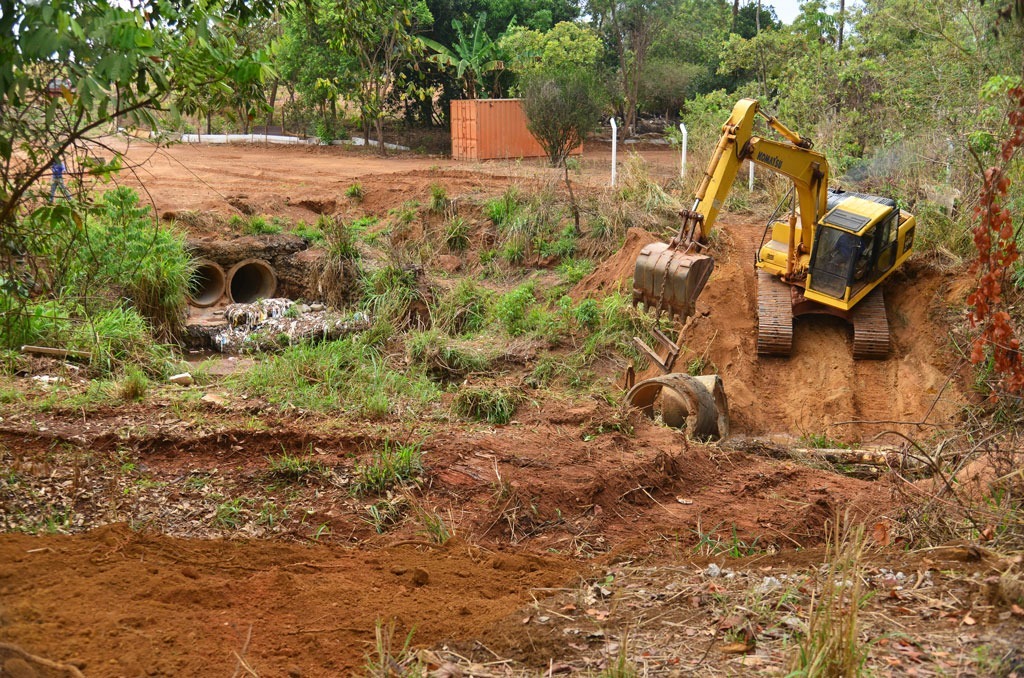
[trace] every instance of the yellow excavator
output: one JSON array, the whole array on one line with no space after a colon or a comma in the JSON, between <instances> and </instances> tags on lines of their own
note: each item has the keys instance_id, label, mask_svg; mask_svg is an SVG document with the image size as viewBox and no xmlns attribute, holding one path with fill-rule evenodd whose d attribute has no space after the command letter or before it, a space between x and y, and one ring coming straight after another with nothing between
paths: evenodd
<instances>
[{"instance_id":1,"label":"yellow excavator","mask_svg":"<svg viewBox=\"0 0 1024 678\"><path fill-rule=\"evenodd\" d=\"M695 301L710 276L715 262L706 252L708 238L744 159L789 178L794 187L769 221L756 258L758 298L757 353L763 356L788 356L791 350L794 316L815 313L842 317L854 326L854 359L883 359L889 355L890 341L881 284L910 257L916 225L915 217L900 209L892 199L828 189L829 165L824 155L813 150L810 140L796 134L759 108L757 100L742 99L734 106L690 208L682 212L682 227L669 243L653 243L642 250L635 264L633 303L684 320L693 314ZM754 123L759 113L782 139L776 140L753 135ZM666 373L671 365L645 346L641 346ZM679 348L665 336L657 337L674 358Z\"/></svg>"}]
</instances>

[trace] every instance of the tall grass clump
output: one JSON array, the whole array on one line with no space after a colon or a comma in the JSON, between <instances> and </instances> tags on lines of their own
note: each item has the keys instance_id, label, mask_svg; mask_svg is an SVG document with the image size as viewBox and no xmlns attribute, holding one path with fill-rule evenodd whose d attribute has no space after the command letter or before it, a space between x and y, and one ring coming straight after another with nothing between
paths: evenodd
<instances>
[{"instance_id":1,"label":"tall grass clump","mask_svg":"<svg viewBox=\"0 0 1024 678\"><path fill-rule=\"evenodd\" d=\"M523 203L523 199L518 188L510 185L502 195L485 203L483 212L491 221L495 226L502 228L512 220L518 214Z\"/></svg>"},{"instance_id":2,"label":"tall grass clump","mask_svg":"<svg viewBox=\"0 0 1024 678\"><path fill-rule=\"evenodd\" d=\"M405 444L385 439L382 447L374 452L368 461L356 465L352 493L357 496L372 494L381 494L394 487L416 481L423 471L422 450L420 444Z\"/></svg>"},{"instance_id":3,"label":"tall grass clump","mask_svg":"<svg viewBox=\"0 0 1024 678\"><path fill-rule=\"evenodd\" d=\"M865 538L863 524L849 529L840 527L838 515L834 522L826 549L825 563L820 590L812 593L807 630L792 661L790 676L853 676L860 675L868 655L867 648L858 637L859 613L871 594L865 590L863 581ZM849 524L849 515L843 522Z\"/></svg>"},{"instance_id":4,"label":"tall grass clump","mask_svg":"<svg viewBox=\"0 0 1024 678\"><path fill-rule=\"evenodd\" d=\"M336 307L344 306L358 296L360 289L359 281L361 277L360 260L360 253L357 247L357 230L356 225L328 215L319 215L314 229L321 234L325 248L325 254L318 269L313 273L313 282L320 298L327 303Z\"/></svg>"},{"instance_id":5,"label":"tall grass clump","mask_svg":"<svg viewBox=\"0 0 1024 678\"><path fill-rule=\"evenodd\" d=\"M507 388L461 388L453 400L453 407L456 413L465 418L502 425L508 423L512 418L521 400L521 396L517 392Z\"/></svg>"},{"instance_id":6,"label":"tall grass clump","mask_svg":"<svg viewBox=\"0 0 1024 678\"><path fill-rule=\"evenodd\" d=\"M431 314L432 326L452 335L475 334L486 326L490 310L492 293L469 278L464 278L452 289L440 296L432 305L430 310Z\"/></svg>"},{"instance_id":7,"label":"tall grass clump","mask_svg":"<svg viewBox=\"0 0 1024 678\"><path fill-rule=\"evenodd\" d=\"M388 324L397 329L403 329L409 325L411 306L424 300L418 286L417 273L413 270L392 264L363 275L363 305L375 322Z\"/></svg>"},{"instance_id":8,"label":"tall grass clump","mask_svg":"<svg viewBox=\"0 0 1024 678\"><path fill-rule=\"evenodd\" d=\"M421 365L432 379L445 381L459 378L469 373L485 371L491 363L485 352L477 348L460 345L451 338L434 329L410 333L407 342L407 354L410 364Z\"/></svg>"}]
</instances>

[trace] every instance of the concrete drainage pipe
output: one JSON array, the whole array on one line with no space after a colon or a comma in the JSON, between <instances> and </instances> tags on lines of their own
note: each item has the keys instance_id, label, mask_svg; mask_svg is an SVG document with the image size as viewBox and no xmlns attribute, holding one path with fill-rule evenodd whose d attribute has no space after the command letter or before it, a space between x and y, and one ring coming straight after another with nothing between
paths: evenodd
<instances>
[{"instance_id":1,"label":"concrete drainage pipe","mask_svg":"<svg viewBox=\"0 0 1024 678\"><path fill-rule=\"evenodd\" d=\"M193 306L201 308L212 306L218 302L224 295L226 287L226 277L223 269L215 263L207 260L199 260L189 282L188 302Z\"/></svg>"},{"instance_id":2,"label":"concrete drainage pipe","mask_svg":"<svg viewBox=\"0 0 1024 678\"><path fill-rule=\"evenodd\" d=\"M230 269L227 275L227 284L229 299L234 303L251 303L260 299L273 297L276 291L277 283L277 278L273 268L268 262L260 259L247 259L236 264Z\"/></svg>"},{"instance_id":3,"label":"concrete drainage pipe","mask_svg":"<svg viewBox=\"0 0 1024 678\"><path fill-rule=\"evenodd\" d=\"M673 373L638 382L627 394L627 403L638 408L652 419L656 413L656 401L660 400L662 419L667 425L684 430L690 438L702 440L716 440L726 438L729 433L728 405L722 381L718 375L710 375L695 377L679 373Z\"/></svg>"}]
</instances>

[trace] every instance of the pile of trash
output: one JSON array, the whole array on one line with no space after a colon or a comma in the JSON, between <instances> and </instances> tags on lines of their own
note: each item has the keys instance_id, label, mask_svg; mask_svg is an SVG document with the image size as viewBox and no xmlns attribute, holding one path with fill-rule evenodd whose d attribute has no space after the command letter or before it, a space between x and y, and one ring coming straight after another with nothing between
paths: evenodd
<instances>
[{"instance_id":1,"label":"pile of trash","mask_svg":"<svg viewBox=\"0 0 1024 678\"><path fill-rule=\"evenodd\" d=\"M343 314L316 303L308 304L300 303L284 298L270 298L251 303L229 305L225 310L227 325L210 336L212 348L222 353L238 353L279 349L303 341L337 339L348 333L367 329L370 325L370 316L362 312Z\"/></svg>"}]
</instances>

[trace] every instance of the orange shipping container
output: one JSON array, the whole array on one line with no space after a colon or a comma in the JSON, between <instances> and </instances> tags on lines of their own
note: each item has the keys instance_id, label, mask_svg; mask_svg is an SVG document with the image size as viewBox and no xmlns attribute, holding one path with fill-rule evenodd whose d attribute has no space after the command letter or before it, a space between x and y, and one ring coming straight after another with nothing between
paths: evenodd
<instances>
[{"instance_id":1,"label":"orange shipping container","mask_svg":"<svg viewBox=\"0 0 1024 678\"><path fill-rule=\"evenodd\" d=\"M452 158L458 160L504 159L534 157L545 157L546 153L528 129L520 99L476 99L472 100L452 100L451 107ZM582 148L576 148L572 154L579 154Z\"/></svg>"}]
</instances>

